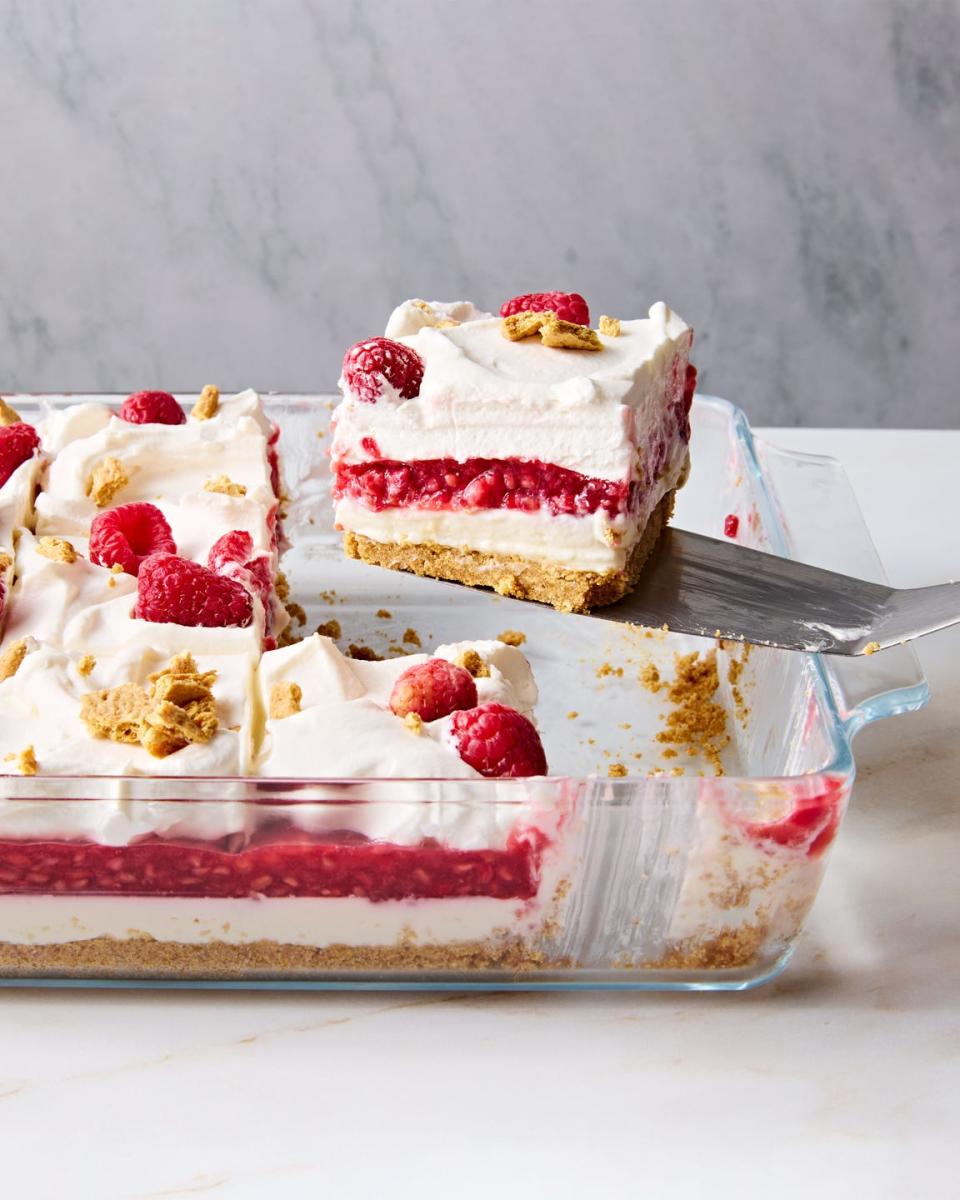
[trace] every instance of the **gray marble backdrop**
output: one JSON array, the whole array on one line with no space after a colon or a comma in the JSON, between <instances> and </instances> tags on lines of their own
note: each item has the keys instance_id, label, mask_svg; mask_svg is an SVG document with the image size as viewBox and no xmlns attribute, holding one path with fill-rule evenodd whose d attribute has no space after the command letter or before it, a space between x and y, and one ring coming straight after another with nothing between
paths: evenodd
<instances>
[{"instance_id":1,"label":"gray marble backdrop","mask_svg":"<svg viewBox=\"0 0 960 1200\"><path fill-rule=\"evenodd\" d=\"M329 391L346 344L381 329L394 302L403 296L470 297L490 307L518 291L557 287L583 291L597 312L634 316L661 297L694 325L705 388L742 403L757 422L953 426L960 422L955 366L960 322L960 0L247 0L0 0L0 388L39 390L229 387Z\"/></svg>"}]
</instances>

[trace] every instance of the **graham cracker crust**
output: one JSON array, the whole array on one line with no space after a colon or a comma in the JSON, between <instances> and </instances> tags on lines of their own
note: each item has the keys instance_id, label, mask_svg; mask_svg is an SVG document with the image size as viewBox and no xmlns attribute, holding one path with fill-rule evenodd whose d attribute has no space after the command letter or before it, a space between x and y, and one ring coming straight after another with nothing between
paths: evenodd
<instances>
[{"instance_id":1,"label":"graham cracker crust","mask_svg":"<svg viewBox=\"0 0 960 1200\"><path fill-rule=\"evenodd\" d=\"M320 948L264 940L245 944L162 942L145 935L120 939L107 936L49 945L0 944L0 976L8 978L59 977L133 979L203 979L207 980L310 979L324 973L451 972L501 971L519 975L540 969L570 967L570 960L552 959L516 936L439 944L419 944L411 938L401 938L393 945L362 947L336 945Z\"/></svg>"},{"instance_id":2,"label":"graham cracker crust","mask_svg":"<svg viewBox=\"0 0 960 1200\"><path fill-rule=\"evenodd\" d=\"M490 587L502 595L548 603L560 611L582 613L617 602L636 585L645 564L673 512L676 489L664 495L652 514L641 537L632 549L624 568L605 572L571 570L543 560L486 553L463 547L459 548L430 543L382 543L349 531L344 533L344 548L348 556L371 564L479 587Z\"/></svg>"}]
</instances>

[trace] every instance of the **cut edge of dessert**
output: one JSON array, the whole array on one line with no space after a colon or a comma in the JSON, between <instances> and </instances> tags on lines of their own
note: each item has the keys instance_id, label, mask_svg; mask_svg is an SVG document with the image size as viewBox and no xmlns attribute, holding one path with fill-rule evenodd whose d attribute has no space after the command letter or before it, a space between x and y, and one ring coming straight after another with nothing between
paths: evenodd
<instances>
[{"instance_id":1,"label":"cut edge of dessert","mask_svg":"<svg viewBox=\"0 0 960 1200\"><path fill-rule=\"evenodd\" d=\"M578 293L523 294L504 303L497 318L467 302L406 301L390 316L385 335L354 344L344 357L331 451L336 519L348 556L379 566L491 589L504 595L547 603L562 611L585 612L618 601L634 587L673 510L676 492L689 475L690 413L697 371L688 360L693 331L662 303L654 304L647 319L632 321L603 316L592 329L587 304Z\"/></svg>"}]
</instances>

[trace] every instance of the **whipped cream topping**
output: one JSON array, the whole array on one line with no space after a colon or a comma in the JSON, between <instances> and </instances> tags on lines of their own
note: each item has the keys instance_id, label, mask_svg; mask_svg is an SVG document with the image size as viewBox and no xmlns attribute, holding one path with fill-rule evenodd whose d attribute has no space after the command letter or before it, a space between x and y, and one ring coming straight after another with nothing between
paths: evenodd
<instances>
[{"instance_id":1,"label":"whipped cream topping","mask_svg":"<svg viewBox=\"0 0 960 1200\"><path fill-rule=\"evenodd\" d=\"M412 299L403 302L393 310L387 323L385 335L396 340L413 336L425 328L449 327L482 319L490 319L494 315L478 309L471 301L464 300L449 302Z\"/></svg>"},{"instance_id":2,"label":"whipped cream topping","mask_svg":"<svg viewBox=\"0 0 960 1200\"><path fill-rule=\"evenodd\" d=\"M32 524L34 499L38 479L45 463L41 455L35 455L15 469L0 490L0 547L9 550L13 547L14 531Z\"/></svg>"},{"instance_id":3,"label":"whipped cream topping","mask_svg":"<svg viewBox=\"0 0 960 1200\"><path fill-rule=\"evenodd\" d=\"M344 398L336 412L332 462L360 462L375 458L405 461L418 459L519 458L553 463L589 477L628 482L637 477L637 449L662 423L669 390L667 383L677 355L687 356L692 335L687 325L660 302L651 308L648 320L622 321L620 337L599 336L604 348L598 353L544 347L537 338L514 343L502 337L499 318L477 319L452 328L421 327L415 334L399 338L424 358L424 374L419 396L405 401L387 384L376 403L354 398L341 379Z\"/></svg>"}]
</instances>

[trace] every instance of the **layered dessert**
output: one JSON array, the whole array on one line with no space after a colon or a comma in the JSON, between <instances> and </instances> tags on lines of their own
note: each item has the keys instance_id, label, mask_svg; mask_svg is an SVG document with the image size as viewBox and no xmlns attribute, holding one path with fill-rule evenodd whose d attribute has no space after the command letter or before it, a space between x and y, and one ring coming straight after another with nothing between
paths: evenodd
<instances>
[{"instance_id":1,"label":"layered dessert","mask_svg":"<svg viewBox=\"0 0 960 1200\"><path fill-rule=\"evenodd\" d=\"M336 521L348 555L379 565L498 590L501 594L547 602L562 610L583 611L618 600L632 587L672 511L675 493L689 472L689 413L697 373L688 361L693 331L661 302L641 321L604 317L592 329L587 304L578 294L539 293L506 301L498 318L469 305L407 301L390 316L386 335L355 344L345 354L331 450Z\"/></svg>"},{"instance_id":2,"label":"layered dessert","mask_svg":"<svg viewBox=\"0 0 960 1200\"><path fill-rule=\"evenodd\" d=\"M386 661L351 660L319 633L277 648L288 619L279 598L277 435L252 391L229 399L208 388L189 413L168 393L135 393L117 411L96 403L53 410L34 428L15 418L0 433L7 590L0 660L0 928L0 970L28 973L257 975L324 969L527 964L562 892L558 831L563 818L545 776L548 764L533 719L537 691L528 662L518 649L500 642L464 642Z\"/></svg>"}]
</instances>

